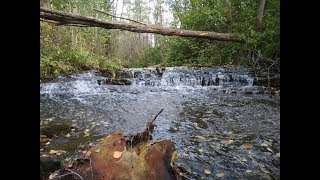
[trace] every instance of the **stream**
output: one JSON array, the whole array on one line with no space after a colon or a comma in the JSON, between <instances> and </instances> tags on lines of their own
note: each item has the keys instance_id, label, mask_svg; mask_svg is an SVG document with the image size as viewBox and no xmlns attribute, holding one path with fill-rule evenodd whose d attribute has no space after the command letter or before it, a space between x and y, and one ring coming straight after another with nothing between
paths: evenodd
<instances>
[{"instance_id":1,"label":"stream","mask_svg":"<svg viewBox=\"0 0 320 180\"><path fill-rule=\"evenodd\" d=\"M164 111L157 117L155 122L157 126L153 135L154 139L172 139L179 155L177 162L190 171L205 179L216 179L218 173L223 173L223 179L280 179L280 96L271 96L266 93L267 88L257 86L253 86L253 74L250 70L240 67L228 68L224 67L204 68L167 67L161 77L154 68L127 68L123 76L132 82L132 85L98 85L97 80L106 79L93 71L88 71L67 76L60 76L50 82L40 83L40 119L46 119L50 118L54 121L63 121L72 123L84 128L90 128L94 134L98 135L111 133L115 130L122 130L127 134L134 134L143 131L148 121L152 120L163 107ZM205 174L204 169L210 170L212 174Z\"/></svg>"}]
</instances>

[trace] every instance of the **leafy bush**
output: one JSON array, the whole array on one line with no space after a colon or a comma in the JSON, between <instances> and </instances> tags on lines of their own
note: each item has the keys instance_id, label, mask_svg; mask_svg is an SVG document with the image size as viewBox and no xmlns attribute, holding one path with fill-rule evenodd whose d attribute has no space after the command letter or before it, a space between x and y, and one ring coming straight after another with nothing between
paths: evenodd
<instances>
[{"instance_id":1,"label":"leafy bush","mask_svg":"<svg viewBox=\"0 0 320 180\"><path fill-rule=\"evenodd\" d=\"M91 48L86 48L79 46L72 46L69 40L69 35L66 35L70 29L63 27L55 27L47 23L41 22L40 27L40 78L48 77L56 75L63 73L68 73L80 70L83 65L90 65L96 67L105 68L109 68L113 70L118 69L121 65L121 61L114 59L108 59L100 53L95 54L91 51L87 51ZM85 32L89 31L87 28Z\"/></svg>"}]
</instances>

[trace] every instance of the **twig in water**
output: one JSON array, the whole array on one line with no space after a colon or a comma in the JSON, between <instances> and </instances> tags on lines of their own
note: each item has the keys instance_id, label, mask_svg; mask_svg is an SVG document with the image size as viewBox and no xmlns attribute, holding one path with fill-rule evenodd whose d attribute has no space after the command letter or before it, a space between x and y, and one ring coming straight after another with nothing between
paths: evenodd
<instances>
[{"instance_id":1,"label":"twig in water","mask_svg":"<svg viewBox=\"0 0 320 180\"><path fill-rule=\"evenodd\" d=\"M75 175L81 179L82 180L84 179L81 177L82 176L77 173L69 169L64 169L62 170L66 170L70 172L65 174L59 175L54 177L53 179L60 179L65 176L70 175Z\"/></svg>"},{"instance_id":2,"label":"twig in water","mask_svg":"<svg viewBox=\"0 0 320 180\"><path fill-rule=\"evenodd\" d=\"M152 124L154 122L159 115L161 113L163 113L161 112L165 109L161 109L160 111L151 122Z\"/></svg>"},{"instance_id":3,"label":"twig in water","mask_svg":"<svg viewBox=\"0 0 320 180\"><path fill-rule=\"evenodd\" d=\"M58 175L60 176L55 176L54 179L58 178L59 179L65 176L73 174L74 173L66 173L68 174Z\"/></svg>"},{"instance_id":4,"label":"twig in water","mask_svg":"<svg viewBox=\"0 0 320 180\"><path fill-rule=\"evenodd\" d=\"M92 179L93 177L93 169L91 161L91 158L89 158L90 163L91 173Z\"/></svg>"},{"instance_id":5,"label":"twig in water","mask_svg":"<svg viewBox=\"0 0 320 180\"><path fill-rule=\"evenodd\" d=\"M147 127L148 136L148 140L149 140L151 135L153 132L153 130L156 125L154 124L153 124L156 119L160 114L163 110L162 108L160 111L151 122L148 122Z\"/></svg>"},{"instance_id":6,"label":"twig in water","mask_svg":"<svg viewBox=\"0 0 320 180\"><path fill-rule=\"evenodd\" d=\"M134 135L124 136L124 140L125 140L127 146L134 146L139 143L142 142L147 142L148 140L152 140L152 134L155 126L157 125L153 124L153 123L161 112L164 110L162 108L161 110L155 117L152 121L147 123L147 127L146 128L142 133L138 133Z\"/></svg>"},{"instance_id":7,"label":"twig in water","mask_svg":"<svg viewBox=\"0 0 320 180\"><path fill-rule=\"evenodd\" d=\"M64 169L66 170L73 174L77 175L81 180L83 180L83 178L77 173L69 169Z\"/></svg>"}]
</instances>

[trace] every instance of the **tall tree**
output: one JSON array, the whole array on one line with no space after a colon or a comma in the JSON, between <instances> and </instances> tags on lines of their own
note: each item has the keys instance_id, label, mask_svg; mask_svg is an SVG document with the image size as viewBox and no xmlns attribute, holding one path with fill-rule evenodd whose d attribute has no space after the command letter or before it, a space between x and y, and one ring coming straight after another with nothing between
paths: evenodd
<instances>
[{"instance_id":1,"label":"tall tree","mask_svg":"<svg viewBox=\"0 0 320 180\"><path fill-rule=\"evenodd\" d=\"M154 20L154 24L159 27L162 27L163 25L163 6L162 8L163 1L161 0L156 0L154 1L155 5L153 15ZM155 46L159 46L161 43L161 37L157 35L153 35L154 39Z\"/></svg>"},{"instance_id":2,"label":"tall tree","mask_svg":"<svg viewBox=\"0 0 320 180\"><path fill-rule=\"evenodd\" d=\"M260 0L259 3L257 15L257 28L260 32L261 31L264 29L263 17L265 4L266 2L266 0Z\"/></svg>"},{"instance_id":3,"label":"tall tree","mask_svg":"<svg viewBox=\"0 0 320 180\"><path fill-rule=\"evenodd\" d=\"M46 6L44 2L44 0L40 0L40 7L42 7Z\"/></svg>"},{"instance_id":4,"label":"tall tree","mask_svg":"<svg viewBox=\"0 0 320 180\"><path fill-rule=\"evenodd\" d=\"M230 32L231 31L232 17L232 9L231 0L225 0L224 3L225 1L225 6L226 20L227 28L227 32Z\"/></svg>"}]
</instances>

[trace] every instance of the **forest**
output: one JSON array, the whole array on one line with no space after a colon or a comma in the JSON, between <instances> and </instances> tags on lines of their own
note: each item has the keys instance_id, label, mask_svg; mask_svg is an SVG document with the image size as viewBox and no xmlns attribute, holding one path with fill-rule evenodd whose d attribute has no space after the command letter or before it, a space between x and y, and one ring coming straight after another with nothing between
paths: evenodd
<instances>
[{"instance_id":1,"label":"forest","mask_svg":"<svg viewBox=\"0 0 320 180\"><path fill-rule=\"evenodd\" d=\"M40 67L41 79L63 73L68 73L80 70L82 65L90 65L96 67L114 69L125 67L148 67L153 65L172 66L205 66L228 65L243 65L264 70L270 68L276 72L280 72L280 0L259 1L249 0L245 1L239 0L210 0L138 0L70 0L66 1L58 0L44 0L40 3L50 9L79 14L112 22L132 23L134 21L144 24L167 28L177 28L196 31L210 31L224 33L233 32L244 42L234 42L203 39L188 37L165 36L149 33L137 33L119 30L111 30L94 27L65 26L61 23L52 22L41 19L40 26L40 32L41 54Z\"/></svg>"}]
</instances>

